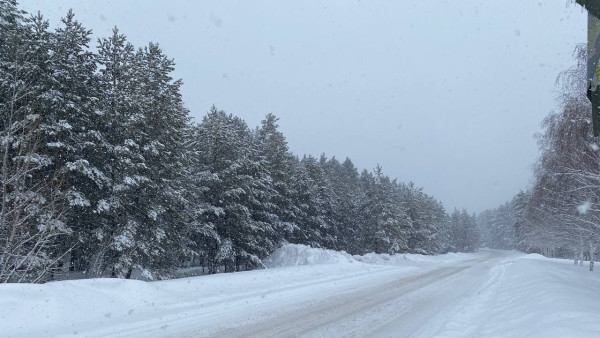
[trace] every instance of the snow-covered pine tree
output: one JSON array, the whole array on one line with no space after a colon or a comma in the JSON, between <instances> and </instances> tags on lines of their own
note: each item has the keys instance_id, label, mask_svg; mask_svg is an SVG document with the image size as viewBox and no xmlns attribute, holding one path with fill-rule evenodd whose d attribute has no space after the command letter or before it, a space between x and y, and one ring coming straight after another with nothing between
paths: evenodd
<instances>
[{"instance_id":1,"label":"snow-covered pine tree","mask_svg":"<svg viewBox=\"0 0 600 338\"><path fill-rule=\"evenodd\" d=\"M533 236L534 228L532 222L535 217L534 213L527 213L529 202L532 198L531 194L521 191L511 201L512 208L514 208L515 219L513 225L515 237L515 245L516 249L525 252L531 252L533 245L532 241L535 236Z\"/></svg>"},{"instance_id":2,"label":"snow-covered pine tree","mask_svg":"<svg viewBox=\"0 0 600 338\"><path fill-rule=\"evenodd\" d=\"M104 157L103 171L110 179L111 184L105 191L105 197L98 202L97 211L105 217L105 223L99 224L95 230L96 244L90 269L92 275L101 275L107 272L116 277L128 277L135 265L144 264L140 255L142 249L137 241L138 233L144 225L142 220L147 217L146 208L140 206L146 201L140 200L138 193L150 180L148 176L150 169L144 158L137 140L141 131L139 128L145 118L137 96L138 76L140 74L141 60L134 52L134 48L119 31L115 28L111 37L99 40L98 53L98 62L101 70L98 77L100 93L99 98L99 112L103 118L103 131L107 144L107 151Z\"/></svg>"},{"instance_id":3,"label":"snow-covered pine tree","mask_svg":"<svg viewBox=\"0 0 600 338\"><path fill-rule=\"evenodd\" d=\"M135 131L128 142L132 150L139 152L144 164L136 178L134 207L139 228L134 236L137 250L139 268L150 270L160 274L164 274L177 267L183 256L187 255L191 244L187 232L189 219L186 214L187 204L185 193L188 175L188 166L189 150L186 145L191 133L187 109L183 105L180 92L182 82L171 77L174 67L174 61L166 57L157 44L151 43L146 47L138 50L136 56L138 67L135 76L136 83L134 96L140 113L131 124Z\"/></svg>"},{"instance_id":4,"label":"snow-covered pine tree","mask_svg":"<svg viewBox=\"0 0 600 338\"><path fill-rule=\"evenodd\" d=\"M360 253L360 243L357 239L361 231L361 226L359 214L359 209L365 193L361 188L358 170L354 165L350 158L346 158L335 171L337 178L333 180L333 187L335 194L339 200L338 205L337 222L341 238L338 238L339 246L350 253L355 254Z\"/></svg>"},{"instance_id":5,"label":"snow-covered pine tree","mask_svg":"<svg viewBox=\"0 0 600 338\"><path fill-rule=\"evenodd\" d=\"M449 218L449 223L448 227L449 235L449 240L446 251L459 252L471 252L475 250L479 247L479 234L476 223L475 216L469 215L466 210L459 211L455 209Z\"/></svg>"},{"instance_id":6,"label":"snow-covered pine tree","mask_svg":"<svg viewBox=\"0 0 600 338\"><path fill-rule=\"evenodd\" d=\"M223 209L210 203L214 201L210 194L210 186L218 183L218 177L211 172L211 168L207 164L211 147L206 143L206 131L201 129L199 125L192 125L192 135L187 147L190 152L188 160L188 180L186 186L186 199L188 203L186 214L189 216L188 227L188 231L191 242L191 256L190 263L197 266L208 267L211 273L216 272L216 264L214 264L215 247L221 242L220 237L217 231L217 225L214 221L223 213Z\"/></svg>"},{"instance_id":7,"label":"snow-covered pine tree","mask_svg":"<svg viewBox=\"0 0 600 338\"><path fill-rule=\"evenodd\" d=\"M433 254L437 253L441 250L437 236L440 226L443 222L445 217L445 212L443 206L432 198L424 193L421 188L417 188L411 181L408 185L398 185L400 195L412 224L408 241L409 250L414 253L427 254Z\"/></svg>"},{"instance_id":8,"label":"snow-covered pine tree","mask_svg":"<svg viewBox=\"0 0 600 338\"><path fill-rule=\"evenodd\" d=\"M247 224L250 217L249 212L239 216L234 213L240 209L239 196L245 192L240 188L236 189L237 182L232 182L236 174L235 170L240 167L238 160L243 154L241 150L243 141L233 128L232 121L233 117L229 116L224 111L218 111L214 105L198 127L196 143L205 148L200 154L202 157L198 162L199 167L195 171L202 174L204 190L202 196L204 201L213 207L201 215L202 219L197 223L207 223L213 225L216 236L212 238L202 238L209 273L217 273L220 265L226 265L226 270L231 271L234 259L231 237L236 229L234 225L237 216L241 218L245 216Z\"/></svg>"},{"instance_id":9,"label":"snow-covered pine tree","mask_svg":"<svg viewBox=\"0 0 600 338\"><path fill-rule=\"evenodd\" d=\"M23 19L24 13L16 9L16 1L4 1L0 2L0 140L1 165L0 180L0 282L40 281L65 253L58 244L61 236L71 232L65 224L63 214L66 208L60 192L60 180L56 179L57 172L48 169L53 160L43 150L44 115L48 113L45 97L49 94L47 71L49 60L50 35L47 31L48 23L39 15L30 19ZM45 175L45 180L35 179Z\"/></svg>"},{"instance_id":10,"label":"snow-covered pine tree","mask_svg":"<svg viewBox=\"0 0 600 338\"><path fill-rule=\"evenodd\" d=\"M442 230L447 219L447 215L443 204L431 196L427 196L425 203L426 203L428 212L425 218L427 230L425 233L425 239L423 245L423 249L430 254L437 254L442 253L443 247L443 237L441 236Z\"/></svg>"},{"instance_id":11,"label":"snow-covered pine tree","mask_svg":"<svg viewBox=\"0 0 600 338\"><path fill-rule=\"evenodd\" d=\"M393 184L388 177L383 174L382 168L378 165L372 174L365 171L361 174L361 180L366 191L365 198L361 207L361 220L363 223L363 249L367 252L371 251L379 253L392 253L405 252L408 248L408 242L409 230L411 226L409 218L404 207L399 199L395 195L393 189Z\"/></svg>"},{"instance_id":12,"label":"snow-covered pine tree","mask_svg":"<svg viewBox=\"0 0 600 338\"><path fill-rule=\"evenodd\" d=\"M102 132L102 121L97 112L97 96L98 88L95 75L96 65L95 56L88 49L91 32L74 19L74 13L70 10L62 20L62 25L52 34L51 45L51 54L48 71L49 85L49 93L46 97L47 101L48 113L44 115L44 150L52 159L51 169L59 175L61 183L61 190L68 202L69 207L65 214L67 224L75 233L64 244L66 248L72 247L70 258L70 270L88 270L91 251L87 250L95 241L92 232L104 222L97 211L99 201L103 198L102 191L106 189L109 180L102 170L107 148L106 141Z\"/></svg>"},{"instance_id":13,"label":"snow-covered pine tree","mask_svg":"<svg viewBox=\"0 0 600 338\"><path fill-rule=\"evenodd\" d=\"M464 247L463 252L472 252L479 248L479 240L480 238L476 221L476 216L468 214L466 210L461 211L461 218L463 221L463 225L465 228L465 243Z\"/></svg>"},{"instance_id":14,"label":"snow-covered pine tree","mask_svg":"<svg viewBox=\"0 0 600 338\"><path fill-rule=\"evenodd\" d=\"M277 215L272 213L271 190L270 177L260 162L251 133L245 122L238 118L212 107L198 127L197 143L206 149L199 154L203 157L198 163L200 167L196 170L202 180L203 191L202 198L209 207L198 224L206 223L211 225L218 236L208 237L205 244L209 270L212 273L216 272L219 266L223 266L226 272L238 270L245 266L252 267L260 264L260 260L276 245L277 235L274 227L277 222Z\"/></svg>"},{"instance_id":15,"label":"snow-covered pine tree","mask_svg":"<svg viewBox=\"0 0 600 338\"><path fill-rule=\"evenodd\" d=\"M331 190L332 201L331 208L328 219L331 224L331 233L335 236L336 244L335 249L355 253L359 252L358 243L356 239L360 223L358 221L358 209L360 204L362 192L360 189L359 177L358 172L348 157L342 164L334 157L325 161L322 155L320 162Z\"/></svg>"},{"instance_id":16,"label":"snow-covered pine tree","mask_svg":"<svg viewBox=\"0 0 600 338\"><path fill-rule=\"evenodd\" d=\"M290 186L291 161L293 160L287 149L285 138L277 129L277 118L270 114L261 122L261 127L254 130L248 150L250 160L248 170L250 181L247 197L247 203L256 227L262 234L257 237L263 250L258 253L258 257L262 259L279 247L284 240L293 230L295 226L293 222L294 208L290 197L292 192Z\"/></svg>"},{"instance_id":17,"label":"snow-covered pine tree","mask_svg":"<svg viewBox=\"0 0 600 338\"><path fill-rule=\"evenodd\" d=\"M278 129L277 123L278 119L274 114L267 114L261 124L256 133L258 156L260 156L263 166L269 174L274 191L271 200L275 209L274 212L278 217L277 232L276 236L279 241L289 237L292 232L297 229L296 219L299 212L298 208L293 202L293 197L296 193L293 186L293 170L296 159L289 151L285 137Z\"/></svg>"},{"instance_id":18,"label":"snow-covered pine tree","mask_svg":"<svg viewBox=\"0 0 600 338\"><path fill-rule=\"evenodd\" d=\"M514 248L514 225L516 220L515 211L512 203L506 203L495 209L484 211L477 216L477 224L478 226L482 244L490 248L509 250Z\"/></svg>"},{"instance_id":19,"label":"snow-covered pine tree","mask_svg":"<svg viewBox=\"0 0 600 338\"><path fill-rule=\"evenodd\" d=\"M339 215L341 202L339 197L336 195L335 184L335 177L332 173L339 164L336 158L328 159L324 153L319 157L319 164L323 176L321 181L319 181L319 186L322 203L322 208L324 215L325 222L329 225L327 232L332 239L331 243L327 244L328 248L336 250L343 250L340 241L342 238L342 230L343 224L339 223L341 216Z\"/></svg>"},{"instance_id":20,"label":"snow-covered pine tree","mask_svg":"<svg viewBox=\"0 0 600 338\"><path fill-rule=\"evenodd\" d=\"M299 163L294 176L296 180L295 189L297 193L295 205L296 204L300 211L299 216L297 220L299 229L292 236L294 242L307 245L314 247L334 248L336 240L330 224L330 219L332 204L332 192L322 168L317 159L309 155L304 157Z\"/></svg>"},{"instance_id":21,"label":"snow-covered pine tree","mask_svg":"<svg viewBox=\"0 0 600 338\"><path fill-rule=\"evenodd\" d=\"M456 209L448 216L447 220L446 233L447 231L446 246L445 252L461 252L464 245L464 236L462 227L461 229L460 212Z\"/></svg>"}]
</instances>

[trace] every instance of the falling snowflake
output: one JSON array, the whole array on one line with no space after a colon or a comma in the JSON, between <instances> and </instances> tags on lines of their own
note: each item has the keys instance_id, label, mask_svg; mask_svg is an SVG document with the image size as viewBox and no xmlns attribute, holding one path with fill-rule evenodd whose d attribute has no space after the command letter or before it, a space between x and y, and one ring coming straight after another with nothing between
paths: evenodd
<instances>
[{"instance_id":1,"label":"falling snowflake","mask_svg":"<svg viewBox=\"0 0 600 338\"><path fill-rule=\"evenodd\" d=\"M584 215L589 211L591 207L591 203L589 201L583 203L578 206L577 205L577 209L579 213L579 214Z\"/></svg>"}]
</instances>

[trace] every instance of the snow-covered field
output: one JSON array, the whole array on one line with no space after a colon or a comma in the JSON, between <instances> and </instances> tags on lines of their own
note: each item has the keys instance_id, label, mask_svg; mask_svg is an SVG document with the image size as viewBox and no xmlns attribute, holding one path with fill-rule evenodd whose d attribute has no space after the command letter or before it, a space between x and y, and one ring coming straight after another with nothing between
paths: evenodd
<instances>
[{"instance_id":1,"label":"snow-covered field","mask_svg":"<svg viewBox=\"0 0 600 338\"><path fill-rule=\"evenodd\" d=\"M288 244L264 261L268 269L155 282L103 279L54 282L41 285L0 285L0 337L92 337L107 336L130 337L213 337L349 336L406 337L600 337L600 271L591 273L567 260L548 259L537 255L526 255L514 252L483 250L473 254L450 254L432 257L417 255L372 255L358 256Z\"/></svg>"}]
</instances>

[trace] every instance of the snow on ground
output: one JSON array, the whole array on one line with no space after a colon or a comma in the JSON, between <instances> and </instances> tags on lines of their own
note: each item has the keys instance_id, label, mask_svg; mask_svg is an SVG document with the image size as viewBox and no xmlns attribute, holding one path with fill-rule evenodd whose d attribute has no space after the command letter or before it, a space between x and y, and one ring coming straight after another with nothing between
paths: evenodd
<instances>
[{"instance_id":1,"label":"snow on ground","mask_svg":"<svg viewBox=\"0 0 600 338\"><path fill-rule=\"evenodd\" d=\"M336 251L317 248L313 248L308 246L295 244L286 244L277 250L269 257L263 260L264 265L269 268L287 267L305 265L330 264L348 264L365 263L375 265L383 265L406 266L450 264L460 261L468 260L473 258L473 254L461 253L450 253L442 255L431 256L416 254L393 254L395 255L370 253L363 255L351 255L343 251Z\"/></svg>"},{"instance_id":2,"label":"snow on ground","mask_svg":"<svg viewBox=\"0 0 600 338\"><path fill-rule=\"evenodd\" d=\"M474 255L465 253L450 253L442 255L431 256L416 254L393 254L395 255L370 253L362 256L353 256L354 259L358 261L371 264L404 266L409 265L418 265L422 266L431 265L450 264L465 260L472 259Z\"/></svg>"},{"instance_id":3,"label":"snow on ground","mask_svg":"<svg viewBox=\"0 0 600 338\"><path fill-rule=\"evenodd\" d=\"M88 337L111 336L124 337L293 336L361 336L490 337L600 337L600 271L591 273L585 268L574 266L572 261L551 259L513 252L482 250L473 254L450 254L432 257L417 255L375 255L353 256L349 254L295 245L286 245L264 261L268 269L154 282L107 279L98 279L54 282L41 285L0 284L0 337Z\"/></svg>"},{"instance_id":4,"label":"snow on ground","mask_svg":"<svg viewBox=\"0 0 600 338\"><path fill-rule=\"evenodd\" d=\"M350 255L345 252L341 252L314 248L308 246L295 244L287 244L278 249L265 259L263 260L263 264L268 268L274 268L307 265L330 264L351 264L357 261Z\"/></svg>"},{"instance_id":5,"label":"snow on ground","mask_svg":"<svg viewBox=\"0 0 600 338\"><path fill-rule=\"evenodd\" d=\"M589 272L589 263L582 267L574 266L572 260L552 259L536 254L530 254L509 258L492 268L489 273L489 283L480 288L473 296L463 302L460 311L448 321L440 337L470 336L477 337L600 337L600 271Z\"/></svg>"}]
</instances>

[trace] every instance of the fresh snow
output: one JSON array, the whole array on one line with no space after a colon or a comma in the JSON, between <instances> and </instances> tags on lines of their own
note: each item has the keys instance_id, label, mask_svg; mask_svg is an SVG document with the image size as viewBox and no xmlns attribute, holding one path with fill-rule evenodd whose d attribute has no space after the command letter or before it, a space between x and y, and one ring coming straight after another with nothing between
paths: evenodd
<instances>
[{"instance_id":1,"label":"fresh snow","mask_svg":"<svg viewBox=\"0 0 600 338\"><path fill-rule=\"evenodd\" d=\"M357 261L350 255L344 252L314 248L305 245L287 244L278 249L267 258L263 260L263 264L268 268L290 267L294 266L307 265L330 264L351 264Z\"/></svg>"},{"instance_id":2,"label":"fresh snow","mask_svg":"<svg viewBox=\"0 0 600 338\"><path fill-rule=\"evenodd\" d=\"M152 282L111 279L96 279L54 282L43 284L0 284L0 337L214 337L281 336L476 337L600 337L600 275L573 264L571 260L548 259L541 256L507 251L481 250L472 254L451 254L432 256L406 254L353 256L346 253L286 244L263 262L268 269Z\"/></svg>"},{"instance_id":3,"label":"fresh snow","mask_svg":"<svg viewBox=\"0 0 600 338\"><path fill-rule=\"evenodd\" d=\"M361 256L357 255L351 255L343 251L336 251L318 248L313 248L305 245L293 244L287 244L278 249L262 262L266 267L270 268L289 267L303 265L334 264L344 264L365 263L375 265L411 266L427 264L435 264L450 263L473 258L473 254L461 253L450 253L438 256L414 254L393 254L395 255L370 253Z\"/></svg>"},{"instance_id":4,"label":"fresh snow","mask_svg":"<svg viewBox=\"0 0 600 338\"><path fill-rule=\"evenodd\" d=\"M550 259L537 254L512 256L492 268L489 273L489 282L461 305L461 311L451 318L446 326L447 330L441 337L469 336L476 337L600 337L600 277L597 272L589 272L589 264L582 267L574 266L572 260Z\"/></svg>"}]
</instances>

